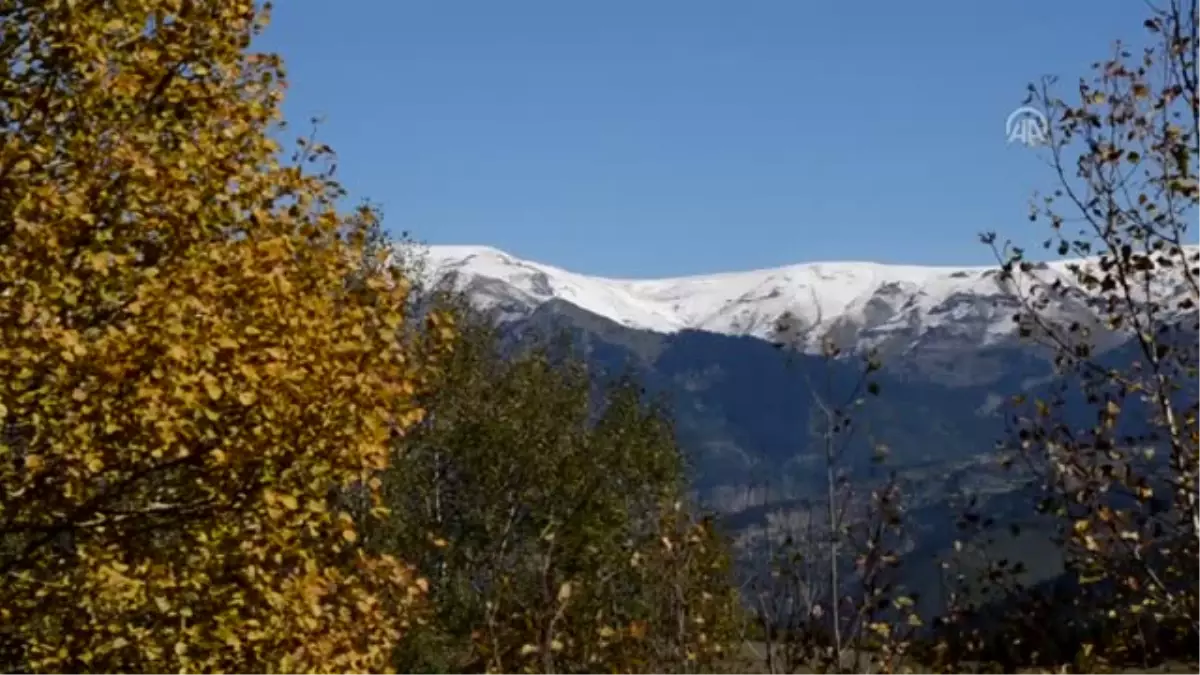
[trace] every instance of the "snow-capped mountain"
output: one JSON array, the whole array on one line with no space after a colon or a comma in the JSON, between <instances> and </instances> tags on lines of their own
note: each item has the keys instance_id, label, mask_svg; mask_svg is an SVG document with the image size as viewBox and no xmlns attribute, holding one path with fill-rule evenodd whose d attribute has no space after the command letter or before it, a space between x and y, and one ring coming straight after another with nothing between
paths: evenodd
<instances>
[{"instance_id":1,"label":"snow-capped mountain","mask_svg":"<svg viewBox=\"0 0 1200 675\"><path fill-rule=\"evenodd\" d=\"M478 305L511 320L527 316L549 300L561 300L630 328L669 333L687 329L764 338L774 337L780 316L791 314L801 347L816 350L821 336L830 335L845 348L880 347L892 353L922 347L986 347L1010 340L1014 334L1013 314L1019 305L1017 291L1024 295L1035 282L1047 283L1058 277L1074 288L1068 260L1038 265L1014 281L1003 280L997 267L941 267L890 265L865 262L806 263L761 270L650 280L611 279L579 274L549 265L521 259L494 248L479 246L430 246L424 263L428 281L450 281ZM1048 310L1058 318L1085 319L1091 316L1083 294L1057 302ZM1189 293L1181 281L1161 280L1152 292L1156 298ZM1188 247L1189 257L1200 248Z\"/></svg>"}]
</instances>

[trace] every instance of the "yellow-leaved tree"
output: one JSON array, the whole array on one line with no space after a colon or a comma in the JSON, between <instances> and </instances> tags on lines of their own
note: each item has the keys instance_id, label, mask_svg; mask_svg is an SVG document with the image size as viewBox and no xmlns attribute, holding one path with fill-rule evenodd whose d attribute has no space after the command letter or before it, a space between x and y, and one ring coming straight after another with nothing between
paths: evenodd
<instances>
[{"instance_id":1,"label":"yellow-leaved tree","mask_svg":"<svg viewBox=\"0 0 1200 675\"><path fill-rule=\"evenodd\" d=\"M424 386L448 325L433 317L418 341L403 314L407 286L398 271L368 256L374 212L339 213L332 169L304 170L329 150L311 143L289 163L270 136L280 118L283 75L278 57L250 52L251 40L264 26L266 8L245 0L0 0L0 507L0 666L7 671L356 671L384 669L423 582L397 559L363 553L350 517L332 506L347 489L374 492L393 437L421 419L412 396Z\"/></svg>"}]
</instances>

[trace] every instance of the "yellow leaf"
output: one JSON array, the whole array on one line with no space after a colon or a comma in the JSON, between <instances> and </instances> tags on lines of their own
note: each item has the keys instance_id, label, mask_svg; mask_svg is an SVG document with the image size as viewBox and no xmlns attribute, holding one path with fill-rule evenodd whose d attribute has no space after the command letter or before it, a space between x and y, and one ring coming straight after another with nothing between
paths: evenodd
<instances>
[{"instance_id":1,"label":"yellow leaf","mask_svg":"<svg viewBox=\"0 0 1200 675\"><path fill-rule=\"evenodd\" d=\"M214 378L210 377L205 379L203 385L207 394L214 402L221 398L223 391L219 382Z\"/></svg>"}]
</instances>

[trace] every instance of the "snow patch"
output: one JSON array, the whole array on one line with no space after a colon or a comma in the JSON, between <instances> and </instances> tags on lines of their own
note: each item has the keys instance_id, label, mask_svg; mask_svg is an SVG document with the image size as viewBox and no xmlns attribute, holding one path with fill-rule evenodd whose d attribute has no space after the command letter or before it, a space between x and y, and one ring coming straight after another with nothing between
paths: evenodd
<instances>
[{"instance_id":1,"label":"snow patch","mask_svg":"<svg viewBox=\"0 0 1200 675\"><path fill-rule=\"evenodd\" d=\"M922 334L953 328L955 334L983 346L1013 334L1012 314L1016 307L1009 285L1000 283L997 266L953 267L890 265L866 262L828 262L799 264L769 269L661 279L615 279L578 274L557 267L525 260L487 246L430 246L426 258L428 281L450 278L482 308L497 308L515 316L529 313L545 302L557 298L629 327L664 333L688 329L767 338L773 335L777 319L789 311L811 335L851 332L859 343L877 344L898 339L914 344ZM1029 274L1018 276L1016 282L1024 291L1035 279L1046 282L1058 277L1074 286L1067 266L1077 261L1064 260L1036 266ZM1079 309L1063 306L1055 310L1066 314Z\"/></svg>"}]
</instances>

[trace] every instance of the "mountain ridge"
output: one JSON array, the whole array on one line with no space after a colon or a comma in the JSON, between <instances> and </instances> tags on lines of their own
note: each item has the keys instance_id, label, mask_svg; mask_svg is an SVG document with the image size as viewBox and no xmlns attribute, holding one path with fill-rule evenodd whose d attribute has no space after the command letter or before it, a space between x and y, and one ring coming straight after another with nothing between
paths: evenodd
<instances>
[{"instance_id":1,"label":"mountain ridge","mask_svg":"<svg viewBox=\"0 0 1200 675\"><path fill-rule=\"evenodd\" d=\"M657 279L619 279L587 275L517 257L490 246L432 246L427 248L424 275L429 282L448 282L503 320L524 319L549 300L562 300L628 328L664 333L692 330L775 339L780 318L787 315L795 318L793 340L802 351L816 352L823 338L832 338L844 349L878 348L886 355L922 356L1007 345L1017 338L1012 316L1020 306L1019 297L1037 285L1061 281L1070 290L1045 312L1055 320L1096 322L1097 318L1070 271L1072 264L1095 265L1095 259L1077 259L1038 263L1006 280L997 265L960 267L903 265L863 262L811 262L764 269ZM1179 279L1156 280L1155 297L1173 297L1183 291ZM1200 256L1200 246L1186 246L1189 264Z\"/></svg>"}]
</instances>

